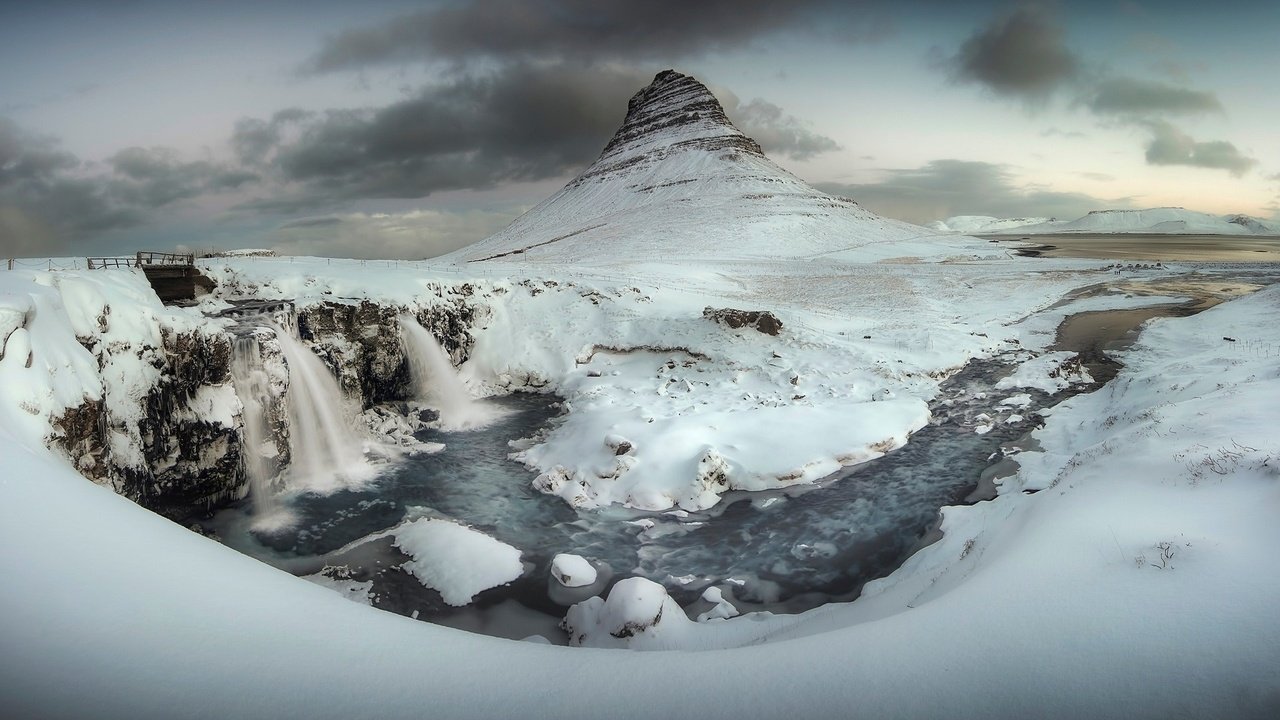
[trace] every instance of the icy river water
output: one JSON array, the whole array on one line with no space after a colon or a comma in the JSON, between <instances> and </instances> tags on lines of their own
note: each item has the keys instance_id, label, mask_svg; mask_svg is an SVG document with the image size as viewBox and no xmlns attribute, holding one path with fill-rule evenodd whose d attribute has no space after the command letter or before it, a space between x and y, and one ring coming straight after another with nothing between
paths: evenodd
<instances>
[{"instance_id":1,"label":"icy river water","mask_svg":"<svg viewBox=\"0 0 1280 720\"><path fill-rule=\"evenodd\" d=\"M345 567L354 581L371 581L375 606L403 614L506 636L551 635L568 605L605 590L614 581L638 574L665 585L676 601L697 611L711 607L698 599L705 587L716 585L742 610L798 611L855 597L864 583L893 571L918 546L943 506L960 502L974 489L980 475L1031 427L1035 409L1050 400L1045 394L1030 390L1031 407L1000 405L1001 400L1022 391L994 391L994 383L1011 368L989 360L971 363L943 384L931 424L917 433L906 446L877 460L845 469L817 484L776 491L727 494L719 505L702 513L643 512L619 508L580 511L531 487L532 472L509 458L509 442L533 435L560 414L558 400L552 395L519 394L488 400L509 412L483 429L458 432L424 431L421 439L445 443L445 451L401 458L365 489L297 496L290 501L298 522L290 529L273 534L247 533L248 507L225 510L214 525L225 543L296 573L315 573L326 565ZM358 543L407 519L438 517L457 520L522 550L526 572L513 584L483 592L469 608L453 608L398 566L406 559L386 538ZM593 559L602 571L596 585L576 590L563 588L548 575L552 556L569 552ZM1003 420L984 433L982 413Z\"/></svg>"}]
</instances>

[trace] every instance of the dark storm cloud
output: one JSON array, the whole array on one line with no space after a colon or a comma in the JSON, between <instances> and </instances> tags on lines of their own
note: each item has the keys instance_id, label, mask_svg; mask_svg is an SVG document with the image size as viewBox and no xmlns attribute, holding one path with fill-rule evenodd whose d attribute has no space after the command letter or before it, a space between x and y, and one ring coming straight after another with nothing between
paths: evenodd
<instances>
[{"instance_id":1,"label":"dark storm cloud","mask_svg":"<svg viewBox=\"0 0 1280 720\"><path fill-rule=\"evenodd\" d=\"M280 209L279 201L299 207L352 198L417 198L441 190L486 188L505 181L534 180L570 173L594 159L621 121L630 95L650 79L634 71L557 67L513 66L486 76L466 76L423 89L414 97L377 109L336 109L306 116L240 121L233 143L244 158L252 157L267 161L281 180L300 185L300 196L267 200L263 208ZM293 137L286 139L281 129L287 127Z\"/></svg>"},{"instance_id":2,"label":"dark storm cloud","mask_svg":"<svg viewBox=\"0 0 1280 720\"><path fill-rule=\"evenodd\" d=\"M107 162L115 174L105 185L108 193L121 203L142 208L156 208L211 192L233 189L258 179L257 174L245 170L223 167L207 161L183 162L172 149L130 147L116 153Z\"/></svg>"},{"instance_id":3,"label":"dark storm cloud","mask_svg":"<svg viewBox=\"0 0 1280 720\"><path fill-rule=\"evenodd\" d=\"M91 227L111 228L124 226L134 222L134 215L126 210L112 207L100 184L69 175L81 165L75 156L60 149L55 139L27 132L7 118L0 118L0 244L1 252L9 256L61 254L66 249L68 237L79 234Z\"/></svg>"},{"instance_id":4,"label":"dark storm cloud","mask_svg":"<svg viewBox=\"0 0 1280 720\"><path fill-rule=\"evenodd\" d=\"M830 138L811 131L795 117L788 115L778 106L763 100L756 99L746 103L731 106L729 102L724 102L726 112L737 127L758 142L766 152L790 157L797 160L804 160L821 153L840 149L839 145Z\"/></svg>"},{"instance_id":5,"label":"dark storm cloud","mask_svg":"<svg viewBox=\"0 0 1280 720\"><path fill-rule=\"evenodd\" d=\"M298 108L288 108L277 112L268 120L253 118L243 118L235 123L230 141L231 147L237 158L243 165L254 166L265 161L268 154L282 139L289 126L299 124L315 114Z\"/></svg>"},{"instance_id":6,"label":"dark storm cloud","mask_svg":"<svg viewBox=\"0 0 1280 720\"><path fill-rule=\"evenodd\" d=\"M1054 192L1016 183L1008 167L984 162L945 159L933 161L920 168L891 170L882 182L863 184L817 184L825 192L849 197L876 213L912 222L921 223L963 214L986 215L997 217L1040 217L1074 218L1101 207L1121 207L1129 205L1124 198L1101 199L1080 193Z\"/></svg>"},{"instance_id":7,"label":"dark storm cloud","mask_svg":"<svg viewBox=\"0 0 1280 720\"><path fill-rule=\"evenodd\" d=\"M1224 109L1213 92L1186 89L1163 83L1142 80L1126 77L1113 77L1101 81L1092 90L1086 104L1091 111L1099 115L1144 116L1164 114L1197 114L1211 112L1220 112Z\"/></svg>"},{"instance_id":8,"label":"dark storm cloud","mask_svg":"<svg viewBox=\"0 0 1280 720\"><path fill-rule=\"evenodd\" d=\"M1234 144L1226 141L1198 141L1167 122L1161 121L1149 121L1144 123L1153 135L1147 146L1145 155L1148 165L1179 165L1226 170L1234 176L1240 176L1258 164L1257 160L1244 155Z\"/></svg>"},{"instance_id":9,"label":"dark storm cloud","mask_svg":"<svg viewBox=\"0 0 1280 720\"><path fill-rule=\"evenodd\" d=\"M944 62L956 81L977 83L999 94L1034 99L1044 98L1059 86L1075 77L1079 70L1080 62L1064 43L1062 29L1051 15L1040 5L1023 5L999 17L966 40L955 54Z\"/></svg>"},{"instance_id":10,"label":"dark storm cloud","mask_svg":"<svg viewBox=\"0 0 1280 720\"><path fill-rule=\"evenodd\" d=\"M257 179L257 175L244 169L227 167L204 161L184 162L172 151L160 148L125 148L107 160L108 173L93 173L75 156L61 149L55 139L28 133L8 119L0 118L0 247L13 254L54 254L65 252L75 241L111 230L133 226L145 220L150 211L191 198L235 188Z\"/></svg>"},{"instance_id":11,"label":"dark storm cloud","mask_svg":"<svg viewBox=\"0 0 1280 720\"><path fill-rule=\"evenodd\" d=\"M56 173L76 167L79 163L75 156L60 149L55 139L26 132L10 119L0 116L0 188L27 181L46 181Z\"/></svg>"},{"instance_id":12,"label":"dark storm cloud","mask_svg":"<svg viewBox=\"0 0 1280 720\"><path fill-rule=\"evenodd\" d=\"M242 160L268 164L278 178L293 187L290 195L259 200L245 207L270 211L298 210L356 198L416 198L444 190L488 188L503 182L536 180L572 174L593 161L623 120L629 96L652 81L648 73L616 68L586 68L558 65L510 65L484 76L463 76L423 89L414 97L377 109L336 109L317 114L241 120L231 142ZM757 138L767 151L802 159L837 148L835 141L814 132L776 106L758 99L742 104L730 94L725 101L726 111L743 131Z\"/></svg>"},{"instance_id":13,"label":"dark storm cloud","mask_svg":"<svg viewBox=\"0 0 1280 720\"><path fill-rule=\"evenodd\" d=\"M373 27L349 30L331 37L303 67L309 73L357 68L372 64L437 59L458 61L484 57L509 58L600 60L616 59L647 60L694 56L743 45L757 37L794 25L819 3L812 0L783 3L767 0L705 0L693 4L683 0L651 0L642 3L625 0L479 0L471 2L449 3L411 13Z\"/></svg>"}]
</instances>

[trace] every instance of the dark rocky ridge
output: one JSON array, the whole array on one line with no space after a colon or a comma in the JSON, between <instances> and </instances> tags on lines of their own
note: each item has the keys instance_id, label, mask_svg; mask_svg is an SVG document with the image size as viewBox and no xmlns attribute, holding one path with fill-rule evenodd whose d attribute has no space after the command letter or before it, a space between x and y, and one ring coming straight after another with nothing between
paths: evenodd
<instances>
[{"instance_id":1,"label":"dark rocky ridge","mask_svg":"<svg viewBox=\"0 0 1280 720\"><path fill-rule=\"evenodd\" d=\"M644 161L647 154L663 155L691 148L749 154L763 158L764 154L758 143L738 130L729 119L718 101L705 86L694 78L670 69L655 75L654 81L631 97L624 122L605 147L599 159L570 185L578 184L589 179L621 170Z\"/></svg>"},{"instance_id":2,"label":"dark rocky ridge","mask_svg":"<svg viewBox=\"0 0 1280 720\"><path fill-rule=\"evenodd\" d=\"M52 444L63 449L85 477L110 484L117 492L161 514L175 518L189 514L193 508L206 507L242 496L244 488L239 424L224 424L192 407L192 400L202 387L226 389L230 381L230 337L214 327L202 332L176 332L162 327L161 346L114 347L88 337L81 341L97 358L104 369L115 353L131 353L147 359L161 373L155 385L140 399L141 417L135 424L128 418L115 417L104 400L90 400L55 419Z\"/></svg>"}]
</instances>

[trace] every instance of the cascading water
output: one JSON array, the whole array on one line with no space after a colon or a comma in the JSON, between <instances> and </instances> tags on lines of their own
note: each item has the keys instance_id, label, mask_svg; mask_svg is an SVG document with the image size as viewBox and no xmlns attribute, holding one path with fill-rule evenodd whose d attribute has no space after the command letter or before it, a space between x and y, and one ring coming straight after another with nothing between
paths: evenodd
<instances>
[{"instance_id":1,"label":"cascading water","mask_svg":"<svg viewBox=\"0 0 1280 720\"><path fill-rule=\"evenodd\" d=\"M324 492L331 492L367 480L373 473L364 456L362 443L356 432L338 384L322 361L291 332L277 325L272 325L289 371L289 386L286 399L290 430L290 448L291 462L287 484L290 489Z\"/></svg>"},{"instance_id":2,"label":"cascading water","mask_svg":"<svg viewBox=\"0 0 1280 720\"><path fill-rule=\"evenodd\" d=\"M269 395L269 379L263 363L258 337L253 333L235 338L232 348L232 382L243 407L243 464L250 488L250 499L256 524L273 525L285 514L272 484L279 467L275 458L279 455L273 443L267 443L268 432L264 401Z\"/></svg>"},{"instance_id":3,"label":"cascading water","mask_svg":"<svg viewBox=\"0 0 1280 720\"><path fill-rule=\"evenodd\" d=\"M402 315L399 320L401 334L410 368L416 398L438 409L441 428L455 430L479 427L493 419L493 409L472 398L466 386L458 375L449 356L430 332L424 328L410 315Z\"/></svg>"}]
</instances>

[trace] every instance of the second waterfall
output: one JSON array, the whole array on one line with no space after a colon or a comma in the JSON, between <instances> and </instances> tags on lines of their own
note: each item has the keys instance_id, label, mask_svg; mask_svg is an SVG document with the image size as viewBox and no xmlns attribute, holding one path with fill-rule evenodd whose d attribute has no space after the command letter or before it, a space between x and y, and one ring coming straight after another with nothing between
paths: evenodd
<instances>
[{"instance_id":1,"label":"second waterfall","mask_svg":"<svg viewBox=\"0 0 1280 720\"><path fill-rule=\"evenodd\" d=\"M412 378L415 397L438 410L440 427L449 430L462 430L481 426L493 419L494 411L483 403L474 399L455 369L449 356L430 332L424 328L411 315L402 315L399 320L403 340Z\"/></svg>"}]
</instances>

